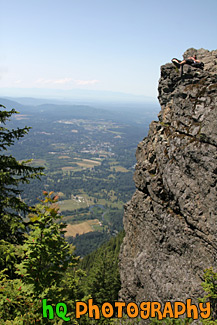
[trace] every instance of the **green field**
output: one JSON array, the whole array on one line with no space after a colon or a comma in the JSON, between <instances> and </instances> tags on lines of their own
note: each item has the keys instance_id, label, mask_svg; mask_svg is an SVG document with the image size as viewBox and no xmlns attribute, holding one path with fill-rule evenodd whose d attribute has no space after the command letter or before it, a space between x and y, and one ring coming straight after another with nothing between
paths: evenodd
<instances>
[{"instance_id":1,"label":"green field","mask_svg":"<svg viewBox=\"0 0 217 325\"><path fill-rule=\"evenodd\" d=\"M79 196L80 195L76 196L71 196L73 197L69 200L63 200L59 202L60 209L61 213L63 211L70 210L70 211L79 209L80 208L85 208L93 204L93 200L90 198L88 199L83 196Z\"/></svg>"},{"instance_id":2,"label":"green field","mask_svg":"<svg viewBox=\"0 0 217 325\"><path fill-rule=\"evenodd\" d=\"M127 172L129 171L125 168L119 165L113 165L113 167L112 165L110 169L113 170L114 168L115 172Z\"/></svg>"}]
</instances>

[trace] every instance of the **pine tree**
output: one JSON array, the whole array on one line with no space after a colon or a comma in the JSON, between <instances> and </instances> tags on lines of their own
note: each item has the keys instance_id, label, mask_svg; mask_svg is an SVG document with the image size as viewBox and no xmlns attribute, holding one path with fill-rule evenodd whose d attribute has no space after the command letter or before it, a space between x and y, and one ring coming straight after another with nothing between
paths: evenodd
<instances>
[{"instance_id":1,"label":"pine tree","mask_svg":"<svg viewBox=\"0 0 217 325\"><path fill-rule=\"evenodd\" d=\"M217 272L214 272L213 268L212 267L210 268L205 270L204 273L204 280L202 284L202 286L206 294L202 299L199 300L202 302L210 302L211 306L211 316L209 319L205 320L203 320L203 324L211 325L213 324L217 324Z\"/></svg>"},{"instance_id":2,"label":"pine tree","mask_svg":"<svg viewBox=\"0 0 217 325\"><path fill-rule=\"evenodd\" d=\"M0 178L0 241L4 240L5 241L12 244L20 243L22 240L22 236L25 229L25 225L23 221L23 216L25 216L29 209L27 205L22 200L20 196L21 192L18 187L20 183L29 183L30 179L37 177L38 179L42 173L43 168L39 167L39 168L32 167L28 164L30 161L19 162L11 155L6 154L8 147L14 145L15 140L18 140L28 133L30 127L19 128L10 130L5 127L6 122L8 121L13 114L19 113L13 109L9 111L5 110L4 106L0 105Z\"/></svg>"},{"instance_id":3,"label":"pine tree","mask_svg":"<svg viewBox=\"0 0 217 325\"><path fill-rule=\"evenodd\" d=\"M93 299L95 303L101 304L106 301L113 303L118 300L118 293L120 289L120 279L118 263L119 261L119 254L120 246L122 242L124 234L122 231L117 236L110 239L110 241L104 244L94 252L84 258L81 265L88 274L87 279L85 279L86 294L90 294Z\"/></svg>"}]
</instances>

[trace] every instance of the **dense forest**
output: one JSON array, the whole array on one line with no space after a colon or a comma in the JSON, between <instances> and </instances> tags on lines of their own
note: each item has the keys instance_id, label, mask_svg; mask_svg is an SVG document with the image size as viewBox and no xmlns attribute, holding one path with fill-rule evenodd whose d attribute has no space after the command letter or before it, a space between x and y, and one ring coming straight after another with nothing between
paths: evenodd
<instances>
[{"instance_id":1,"label":"dense forest","mask_svg":"<svg viewBox=\"0 0 217 325\"><path fill-rule=\"evenodd\" d=\"M28 127L13 129L7 127L8 120L15 114L16 110L8 110L1 105L0 116L0 251L0 324L61 324L69 322L69 324L119 324L117 305L118 293L121 286L118 268L118 257L121 244L124 235L123 231L112 237L98 249L81 259L74 254L74 246L65 240L65 225L63 221L64 217L59 214L58 197L54 191L43 191L41 200L36 204L28 204L22 197L21 183L27 188L30 182L43 177L44 170L40 167L34 167L27 161L19 161L10 153L9 149L17 140L21 141L29 131ZM207 270L204 277L204 287L207 293L202 301L211 301L213 308L216 308L217 296L216 298L217 276L212 270ZM78 302L82 305L93 303L100 307L99 318L94 321L97 312L90 314L81 312L79 318L76 308ZM139 323L140 319L136 315L133 319L133 324ZM110 311L105 311L109 301ZM158 324L157 320L153 319L152 324ZM129 321L123 317L122 323ZM206 323L213 324L209 319ZM110 314L111 308L114 312Z\"/></svg>"}]
</instances>

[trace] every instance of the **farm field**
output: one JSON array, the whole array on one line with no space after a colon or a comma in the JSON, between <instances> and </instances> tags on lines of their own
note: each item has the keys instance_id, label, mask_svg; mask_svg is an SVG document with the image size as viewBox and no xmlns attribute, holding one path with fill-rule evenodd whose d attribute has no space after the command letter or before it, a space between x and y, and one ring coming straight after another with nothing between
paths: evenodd
<instances>
[{"instance_id":1,"label":"farm field","mask_svg":"<svg viewBox=\"0 0 217 325\"><path fill-rule=\"evenodd\" d=\"M89 197L88 198L80 195L76 195L78 196L72 196L71 199L67 200L63 200L58 202L59 207L61 212L68 210L76 210L81 208L85 208L88 207L94 203L94 199Z\"/></svg>"},{"instance_id":2,"label":"farm field","mask_svg":"<svg viewBox=\"0 0 217 325\"><path fill-rule=\"evenodd\" d=\"M90 169L96 166L100 166L101 165L101 161L99 160L86 159L74 158L74 161L68 162L67 161L67 166L65 166L61 167L62 171L79 171L85 169ZM62 159L68 159L71 157L67 156L60 156L59 159L61 158ZM64 166L64 161L63 164Z\"/></svg>"},{"instance_id":3,"label":"farm field","mask_svg":"<svg viewBox=\"0 0 217 325\"><path fill-rule=\"evenodd\" d=\"M113 170L113 169L117 172L127 172L129 171L125 168L119 165L113 165L113 167L112 165L110 169Z\"/></svg>"},{"instance_id":4,"label":"farm field","mask_svg":"<svg viewBox=\"0 0 217 325\"><path fill-rule=\"evenodd\" d=\"M93 219L95 220L90 220L76 224L73 225L69 224L66 227L66 232L65 236L67 237L72 236L72 237L76 237L76 235L81 235L89 232L96 231L100 226L101 228L100 223L98 219Z\"/></svg>"}]
</instances>

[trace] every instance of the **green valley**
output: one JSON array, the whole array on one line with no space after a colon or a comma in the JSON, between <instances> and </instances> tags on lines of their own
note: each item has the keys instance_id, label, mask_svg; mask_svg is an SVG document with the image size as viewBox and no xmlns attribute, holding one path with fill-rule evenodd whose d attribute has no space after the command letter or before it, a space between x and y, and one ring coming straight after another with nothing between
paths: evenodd
<instances>
[{"instance_id":1,"label":"green valley","mask_svg":"<svg viewBox=\"0 0 217 325\"><path fill-rule=\"evenodd\" d=\"M150 110L145 113L138 108L137 119L135 117L135 109L124 115L114 110L100 109L85 106L45 105L26 107L17 103L18 109L21 113L15 116L10 123L11 127L17 126L22 127L27 124L33 127L26 136L14 145L8 153L13 155L20 161L31 159L30 165L34 167L43 166L45 175L39 180L32 180L28 187L22 185L22 199L28 204L35 205L42 196L43 191L54 191L59 198L58 205L63 218L67 225L65 235L68 241L76 245L76 254L83 256L89 253L105 240L119 232L123 227L123 206L131 197L135 189L133 179L133 175L135 163L135 152L138 142L142 140L145 132L144 125L148 128L150 120ZM80 241L85 241L87 245L80 245Z\"/></svg>"}]
</instances>

